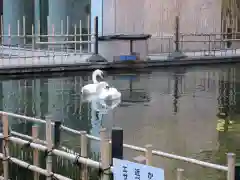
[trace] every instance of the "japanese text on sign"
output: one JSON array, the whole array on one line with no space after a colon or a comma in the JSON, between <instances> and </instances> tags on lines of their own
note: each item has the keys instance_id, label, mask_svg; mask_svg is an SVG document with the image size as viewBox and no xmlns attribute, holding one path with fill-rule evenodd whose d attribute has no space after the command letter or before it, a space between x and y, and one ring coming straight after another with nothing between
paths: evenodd
<instances>
[{"instance_id":1,"label":"japanese text on sign","mask_svg":"<svg viewBox=\"0 0 240 180\"><path fill-rule=\"evenodd\" d=\"M164 170L159 168L157 168L150 166L145 165L132 162L124 160L116 159L114 157L113 162L113 168L114 180L164 180Z\"/></svg>"}]
</instances>

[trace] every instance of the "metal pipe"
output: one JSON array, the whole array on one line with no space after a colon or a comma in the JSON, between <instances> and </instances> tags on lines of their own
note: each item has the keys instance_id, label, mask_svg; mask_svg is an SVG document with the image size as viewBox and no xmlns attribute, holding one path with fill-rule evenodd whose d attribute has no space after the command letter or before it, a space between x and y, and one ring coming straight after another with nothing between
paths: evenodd
<instances>
[{"instance_id":1,"label":"metal pipe","mask_svg":"<svg viewBox=\"0 0 240 180\"><path fill-rule=\"evenodd\" d=\"M60 42L62 41L57 41L55 42L36 42L36 44L53 44L57 45L62 44L76 44L74 43L79 44L90 44L88 43L92 44L95 42L90 41L80 41L82 42L78 41L66 41Z\"/></svg>"},{"instance_id":2,"label":"metal pipe","mask_svg":"<svg viewBox=\"0 0 240 180\"><path fill-rule=\"evenodd\" d=\"M179 52L179 34L180 36L179 32L180 34L179 29L179 16L176 16L175 19L175 27L176 25L175 30L175 51L178 52Z\"/></svg>"},{"instance_id":3,"label":"metal pipe","mask_svg":"<svg viewBox=\"0 0 240 180\"><path fill-rule=\"evenodd\" d=\"M95 19L95 37L94 50L94 54L98 54L98 16L96 16Z\"/></svg>"}]
</instances>

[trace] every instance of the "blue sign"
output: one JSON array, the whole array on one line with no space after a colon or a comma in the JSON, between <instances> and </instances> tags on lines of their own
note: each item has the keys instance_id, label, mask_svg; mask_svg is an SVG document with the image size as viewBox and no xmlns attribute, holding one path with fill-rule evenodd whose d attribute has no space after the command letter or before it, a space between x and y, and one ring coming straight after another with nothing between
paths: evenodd
<instances>
[{"instance_id":1,"label":"blue sign","mask_svg":"<svg viewBox=\"0 0 240 180\"><path fill-rule=\"evenodd\" d=\"M119 57L121 61L133 60L137 60L137 56L133 55L120 55L120 57Z\"/></svg>"}]
</instances>

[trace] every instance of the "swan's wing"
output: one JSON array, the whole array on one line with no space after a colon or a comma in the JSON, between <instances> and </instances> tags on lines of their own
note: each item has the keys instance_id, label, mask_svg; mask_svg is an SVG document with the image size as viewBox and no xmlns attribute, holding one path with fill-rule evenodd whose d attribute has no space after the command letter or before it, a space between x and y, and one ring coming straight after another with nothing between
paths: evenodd
<instances>
[{"instance_id":1,"label":"swan's wing","mask_svg":"<svg viewBox=\"0 0 240 180\"><path fill-rule=\"evenodd\" d=\"M109 96L110 94L112 99L117 99L121 97L121 93L115 88L110 88L109 91Z\"/></svg>"},{"instance_id":2,"label":"swan's wing","mask_svg":"<svg viewBox=\"0 0 240 180\"><path fill-rule=\"evenodd\" d=\"M96 92L96 90L97 84L87 84L89 85L84 85L86 86L82 87L81 92L85 94L97 93Z\"/></svg>"}]
</instances>

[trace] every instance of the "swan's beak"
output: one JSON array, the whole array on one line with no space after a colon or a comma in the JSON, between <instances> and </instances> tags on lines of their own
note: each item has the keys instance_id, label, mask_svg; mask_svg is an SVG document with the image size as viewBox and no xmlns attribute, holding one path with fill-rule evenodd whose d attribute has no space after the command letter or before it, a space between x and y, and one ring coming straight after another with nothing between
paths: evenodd
<instances>
[{"instance_id":1,"label":"swan's beak","mask_svg":"<svg viewBox=\"0 0 240 180\"><path fill-rule=\"evenodd\" d=\"M103 72L100 76L101 80L104 80L104 75Z\"/></svg>"}]
</instances>

